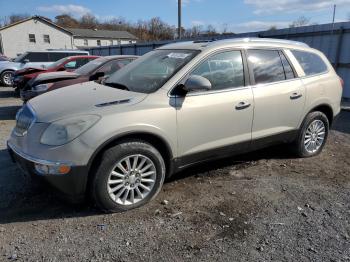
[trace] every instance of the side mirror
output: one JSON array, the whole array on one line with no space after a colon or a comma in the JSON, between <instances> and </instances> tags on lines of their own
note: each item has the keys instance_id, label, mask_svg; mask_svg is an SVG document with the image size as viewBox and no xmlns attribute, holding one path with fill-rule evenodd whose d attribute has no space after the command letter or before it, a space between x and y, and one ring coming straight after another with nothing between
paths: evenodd
<instances>
[{"instance_id":1,"label":"side mirror","mask_svg":"<svg viewBox=\"0 0 350 262\"><path fill-rule=\"evenodd\" d=\"M211 83L208 79L198 75L193 75L189 77L184 84L184 90L188 91L187 92L206 91L211 89L212 87Z\"/></svg>"},{"instance_id":2,"label":"side mirror","mask_svg":"<svg viewBox=\"0 0 350 262\"><path fill-rule=\"evenodd\" d=\"M97 72L91 76L90 77L90 81L93 81L98 80L106 75L105 74L104 72Z\"/></svg>"},{"instance_id":3,"label":"side mirror","mask_svg":"<svg viewBox=\"0 0 350 262\"><path fill-rule=\"evenodd\" d=\"M30 62L29 59L24 59L23 62L25 64Z\"/></svg>"}]
</instances>

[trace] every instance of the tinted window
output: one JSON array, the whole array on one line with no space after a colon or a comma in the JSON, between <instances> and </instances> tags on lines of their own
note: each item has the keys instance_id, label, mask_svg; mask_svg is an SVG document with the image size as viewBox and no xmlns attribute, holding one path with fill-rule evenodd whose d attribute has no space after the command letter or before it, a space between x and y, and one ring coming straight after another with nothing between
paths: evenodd
<instances>
[{"instance_id":1,"label":"tinted window","mask_svg":"<svg viewBox=\"0 0 350 262\"><path fill-rule=\"evenodd\" d=\"M67 53L58 52L56 53L49 53L49 58L51 62L54 62L66 57L69 56Z\"/></svg>"},{"instance_id":2,"label":"tinted window","mask_svg":"<svg viewBox=\"0 0 350 262\"><path fill-rule=\"evenodd\" d=\"M283 67L281 59L278 51L270 50L248 50L248 58L249 64L253 71L255 82L257 84L268 83L286 80Z\"/></svg>"},{"instance_id":3,"label":"tinted window","mask_svg":"<svg viewBox=\"0 0 350 262\"><path fill-rule=\"evenodd\" d=\"M74 71L77 73L81 75L87 75L94 71L98 68L104 63L106 62L106 58L101 57L88 63L76 70Z\"/></svg>"},{"instance_id":4,"label":"tinted window","mask_svg":"<svg viewBox=\"0 0 350 262\"><path fill-rule=\"evenodd\" d=\"M37 52L39 53L28 53L26 57L24 58L29 60L29 62L46 62L50 61L48 59L48 55L47 53L43 53Z\"/></svg>"},{"instance_id":5,"label":"tinted window","mask_svg":"<svg viewBox=\"0 0 350 262\"><path fill-rule=\"evenodd\" d=\"M293 70L290 64L283 53L283 52L280 51L280 54L284 70L285 74L285 78L287 79L291 79L295 78L295 75Z\"/></svg>"},{"instance_id":6,"label":"tinted window","mask_svg":"<svg viewBox=\"0 0 350 262\"><path fill-rule=\"evenodd\" d=\"M308 52L303 51L291 50L293 54L300 64L304 71L306 75L310 75L322 73L326 71L327 71L327 67L323 60L316 54Z\"/></svg>"},{"instance_id":7,"label":"tinted window","mask_svg":"<svg viewBox=\"0 0 350 262\"><path fill-rule=\"evenodd\" d=\"M97 72L102 72L106 75L104 76L108 76L114 73L129 63L130 63L130 60L128 59L124 59L126 60L114 60L107 63L100 68Z\"/></svg>"},{"instance_id":8,"label":"tinted window","mask_svg":"<svg viewBox=\"0 0 350 262\"><path fill-rule=\"evenodd\" d=\"M190 75L199 75L206 78L211 82L212 86L212 90L217 90L229 88L238 87L244 86L244 74L242 57L240 51L231 51L218 54L212 56L196 68Z\"/></svg>"}]
</instances>

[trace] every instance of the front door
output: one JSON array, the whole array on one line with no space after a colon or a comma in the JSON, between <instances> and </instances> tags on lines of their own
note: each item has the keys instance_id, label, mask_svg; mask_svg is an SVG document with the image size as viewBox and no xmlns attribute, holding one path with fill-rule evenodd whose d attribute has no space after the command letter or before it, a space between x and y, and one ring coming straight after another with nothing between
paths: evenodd
<instances>
[{"instance_id":1,"label":"front door","mask_svg":"<svg viewBox=\"0 0 350 262\"><path fill-rule=\"evenodd\" d=\"M176 98L177 117L178 151L180 159L184 159L189 162L195 162L220 155L226 154L232 152L236 149L241 150L248 146L251 140L251 132L253 116L253 97L251 88L245 84L245 78L244 69L241 51L237 50L215 53L194 69L190 75L199 75L208 79L212 85L212 90L190 93L184 96Z\"/></svg>"}]
</instances>

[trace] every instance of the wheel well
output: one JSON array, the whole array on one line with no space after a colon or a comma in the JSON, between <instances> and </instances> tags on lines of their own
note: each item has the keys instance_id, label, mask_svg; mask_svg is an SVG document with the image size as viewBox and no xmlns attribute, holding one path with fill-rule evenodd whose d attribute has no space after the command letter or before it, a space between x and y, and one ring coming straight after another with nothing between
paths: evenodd
<instances>
[{"instance_id":1,"label":"wheel well","mask_svg":"<svg viewBox=\"0 0 350 262\"><path fill-rule=\"evenodd\" d=\"M323 113L327 116L329 123L330 127L332 125L333 119L333 112L332 108L328 105L321 105L319 106L318 106L311 110L311 112L315 111L319 111Z\"/></svg>"},{"instance_id":2,"label":"wheel well","mask_svg":"<svg viewBox=\"0 0 350 262\"><path fill-rule=\"evenodd\" d=\"M156 135L147 133L131 133L133 134L128 134L112 139L108 141L99 148L92 158L89 163L89 175L88 182L91 182L91 177L97 169L98 165L102 158L104 152L110 148L124 141L136 139L134 140L141 140L149 143L153 146L159 151L163 158L165 163L167 172L167 176L169 175L172 169L172 165L171 161L172 157L172 153L169 145L163 139Z\"/></svg>"}]
</instances>

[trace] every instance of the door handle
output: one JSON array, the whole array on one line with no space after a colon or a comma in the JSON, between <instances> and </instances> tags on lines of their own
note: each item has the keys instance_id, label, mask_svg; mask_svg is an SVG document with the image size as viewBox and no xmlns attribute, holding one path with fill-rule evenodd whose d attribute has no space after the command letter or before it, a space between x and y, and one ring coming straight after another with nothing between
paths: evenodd
<instances>
[{"instance_id":1,"label":"door handle","mask_svg":"<svg viewBox=\"0 0 350 262\"><path fill-rule=\"evenodd\" d=\"M250 107L251 104L246 102L241 102L235 106L236 111L237 110L240 110Z\"/></svg>"},{"instance_id":2,"label":"door handle","mask_svg":"<svg viewBox=\"0 0 350 262\"><path fill-rule=\"evenodd\" d=\"M290 99L295 100L293 99L297 99L303 96L301 95L303 94L300 94L296 92L294 93L290 96Z\"/></svg>"}]
</instances>

